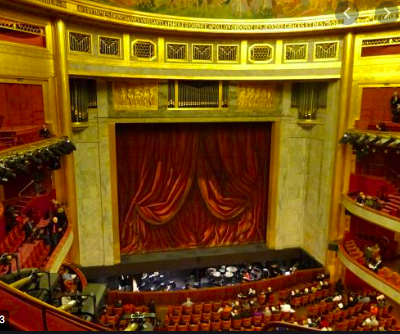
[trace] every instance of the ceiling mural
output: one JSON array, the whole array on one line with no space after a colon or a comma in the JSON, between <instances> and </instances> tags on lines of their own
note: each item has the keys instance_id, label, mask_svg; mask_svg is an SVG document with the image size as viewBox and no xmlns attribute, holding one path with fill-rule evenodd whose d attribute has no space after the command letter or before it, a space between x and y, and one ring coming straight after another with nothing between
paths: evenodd
<instances>
[{"instance_id":1,"label":"ceiling mural","mask_svg":"<svg viewBox=\"0 0 400 334\"><path fill-rule=\"evenodd\" d=\"M328 14L334 14L337 5L344 0L93 0L98 3L136 10L160 14L207 18L234 19L261 19L291 17L312 16ZM353 0L360 11L364 10L375 9L379 3L375 0ZM393 3L400 4L400 0L392 0Z\"/></svg>"}]
</instances>

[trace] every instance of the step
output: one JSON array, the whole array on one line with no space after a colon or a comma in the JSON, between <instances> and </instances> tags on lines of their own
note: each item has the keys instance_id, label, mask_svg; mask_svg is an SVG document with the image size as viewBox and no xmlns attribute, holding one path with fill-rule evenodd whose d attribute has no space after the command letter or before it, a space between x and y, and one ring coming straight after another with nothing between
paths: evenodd
<instances>
[{"instance_id":1,"label":"step","mask_svg":"<svg viewBox=\"0 0 400 334\"><path fill-rule=\"evenodd\" d=\"M383 207L386 209L393 210L397 210L398 208L398 207L388 204Z\"/></svg>"}]
</instances>

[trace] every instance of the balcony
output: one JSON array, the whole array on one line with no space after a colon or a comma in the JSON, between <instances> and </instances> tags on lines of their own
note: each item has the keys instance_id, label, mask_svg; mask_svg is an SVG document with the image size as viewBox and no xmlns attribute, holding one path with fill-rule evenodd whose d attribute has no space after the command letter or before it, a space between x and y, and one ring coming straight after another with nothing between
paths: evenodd
<instances>
[{"instance_id":1,"label":"balcony","mask_svg":"<svg viewBox=\"0 0 400 334\"><path fill-rule=\"evenodd\" d=\"M348 254L343 244L339 244L338 257L345 267L362 280L379 291L384 294L389 298L395 301L400 301L400 289L399 287L384 279L358 262Z\"/></svg>"},{"instance_id":2,"label":"balcony","mask_svg":"<svg viewBox=\"0 0 400 334\"><path fill-rule=\"evenodd\" d=\"M374 224L378 225L384 228L400 233L400 219L384 212L375 210L369 207L361 205L354 200L348 195L343 195L342 204L347 211L354 215Z\"/></svg>"}]
</instances>

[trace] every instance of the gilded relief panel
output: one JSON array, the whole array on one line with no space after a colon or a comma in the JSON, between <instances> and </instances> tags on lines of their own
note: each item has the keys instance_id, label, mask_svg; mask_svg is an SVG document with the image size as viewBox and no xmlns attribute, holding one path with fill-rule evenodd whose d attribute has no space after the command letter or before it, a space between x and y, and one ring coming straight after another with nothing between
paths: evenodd
<instances>
[{"instance_id":1,"label":"gilded relief panel","mask_svg":"<svg viewBox=\"0 0 400 334\"><path fill-rule=\"evenodd\" d=\"M118 111L139 110L158 110L158 83L154 81L147 81L145 82L113 82L113 98L114 110Z\"/></svg>"},{"instance_id":2,"label":"gilded relief panel","mask_svg":"<svg viewBox=\"0 0 400 334\"><path fill-rule=\"evenodd\" d=\"M238 87L238 98L237 105L238 109L262 109L259 111L274 111L276 104L276 84L272 83L265 83L240 83Z\"/></svg>"}]
</instances>

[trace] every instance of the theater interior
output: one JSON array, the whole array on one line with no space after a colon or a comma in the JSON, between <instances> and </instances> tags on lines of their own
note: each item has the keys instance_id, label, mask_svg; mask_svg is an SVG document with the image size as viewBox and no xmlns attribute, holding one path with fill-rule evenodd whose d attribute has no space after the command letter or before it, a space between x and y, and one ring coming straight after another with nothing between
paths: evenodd
<instances>
[{"instance_id":1,"label":"theater interior","mask_svg":"<svg viewBox=\"0 0 400 334\"><path fill-rule=\"evenodd\" d=\"M400 1L335 0L0 0L0 328L22 331L332 331L400 331Z\"/></svg>"}]
</instances>

